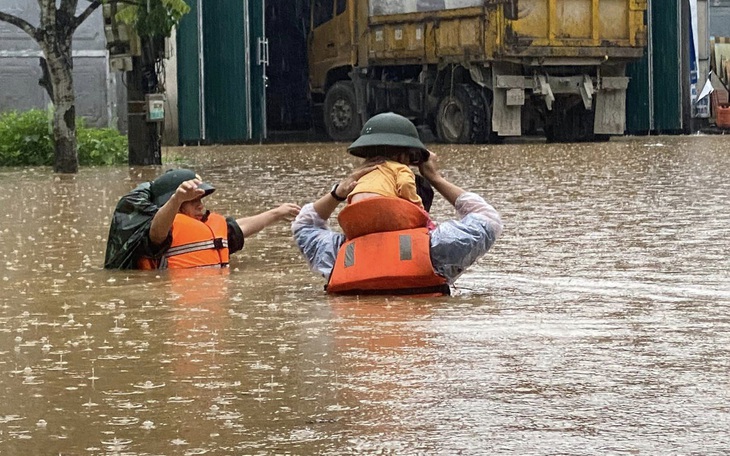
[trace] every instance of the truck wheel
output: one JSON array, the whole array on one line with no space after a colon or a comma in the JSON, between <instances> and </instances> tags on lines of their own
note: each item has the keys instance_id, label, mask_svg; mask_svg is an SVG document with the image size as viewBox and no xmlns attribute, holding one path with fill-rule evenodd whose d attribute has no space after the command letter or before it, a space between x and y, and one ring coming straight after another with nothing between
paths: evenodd
<instances>
[{"instance_id":1,"label":"truck wheel","mask_svg":"<svg viewBox=\"0 0 730 456\"><path fill-rule=\"evenodd\" d=\"M328 136L335 141L348 141L357 138L361 129L361 121L358 112L353 84L350 82L342 81L334 84L327 92L324 103L324 121Z\"/></svg>"},{"instance_id":2,"label":"truck wheel","mask_svg":"<svg viewBox=\"0 0 730 456\"><path fill-rule=\"evenodd\" d=\"M440 101L436 116L436 127L439 140L446 143L478 143L483 142L487 139L486 124L486 115L484 99L479 93L477 88L469 84L459 84L455 86L452 94L448 94Z\"/></svg>"},{"instance_id":3,"label":"truck wheel","mask_svg":"<svg viewBox=\"0 0 730 456\"><path fill-rule=\"evenodd\" d=\"M484 128L485 132L483 136L484 138L482 142L488 144L501 144L504 142L504 138L499 136L492 128L493 98L492 90L484 89L479 90L479 91L484 101L484 113L485 111Z\"/></svg>"}]
</instances>

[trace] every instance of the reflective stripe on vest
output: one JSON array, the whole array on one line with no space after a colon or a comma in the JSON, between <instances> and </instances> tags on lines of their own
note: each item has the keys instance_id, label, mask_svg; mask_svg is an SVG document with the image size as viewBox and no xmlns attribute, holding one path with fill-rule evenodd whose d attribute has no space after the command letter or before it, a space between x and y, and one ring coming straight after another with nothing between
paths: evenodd
<instances>
[{"instance_id":1,"label":"reflective stripe on vest","mask_svg":"<svg viewBox=\"0 0 730 456\"><path fill-rule=\"evenodd\" d=\"M216 239L203 241L174 247L170 247L166 253L168 257L181 254L190 253L202 250L213 249L218 250L224 248L228 249L228 243L227 239L217 238Z\"/></svg>"},{"instance_id":2,"label":"reflective stripe on vest","mask_svg":"<svg viewBox=\"0 0 730 456\"><path fill-rule=\"evenodd\" d=\"M219 214L211 213L205 223L183 214L177 214L173 223L172 229L173 239L170 247L164 255L169 269L200 267L217 265L222 267L228 265L229 259L227 232L227 224L225 218Z\"/></svg>"},{"instance_id":3,"label":"reflective stripe on vest","mask_svg":"<svg viewBox=\"0 0 730 456\"><path fill-rule=\"evenodd\" d=\"M350 294L365 294L369 293L388 294L397 293L414 294L431 293L448 294L448 281L434 272L430 260L430 237L426 228L368 234L346 242L340 249L327 288L327 293Z\"/></svg>"}]
</instances>

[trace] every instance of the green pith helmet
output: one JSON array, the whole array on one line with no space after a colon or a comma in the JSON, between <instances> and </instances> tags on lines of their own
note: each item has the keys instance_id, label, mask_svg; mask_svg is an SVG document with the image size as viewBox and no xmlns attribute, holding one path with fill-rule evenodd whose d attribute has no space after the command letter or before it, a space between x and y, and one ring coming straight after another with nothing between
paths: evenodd
<instances>
[{"instance_id":1,"label":"green pith helmet","mask_svg":"<svg viewBox=\"0 0 730 456\"><path fill-rule=\"evenodd\" d=\"M429 152L419 138L418 132L414 124L408 119L398 114L390 112L375 115L365 123L358 138L348 148L348 152L356 157L367 158L377 155L377 151L382 150L379 146L388 146L421 150L421 163L429 158Z\"/></svg>"},{"instance_id":2,"label":"green pith helmet","mask_svg":"<svg viewBox=\"0 0 730 456\"><path fill-rule=\"evenodd\" d=\"M187 169L177 169L173 170L169 170L151 182L150 189L153 203L160 208L163 205L170 199L177 189L183 182L197 178L199 178L194 171ZM203 182L197 187L205 191L203 196L207 196L216 190L213 186Z\"/></svg>"}]
</instances>

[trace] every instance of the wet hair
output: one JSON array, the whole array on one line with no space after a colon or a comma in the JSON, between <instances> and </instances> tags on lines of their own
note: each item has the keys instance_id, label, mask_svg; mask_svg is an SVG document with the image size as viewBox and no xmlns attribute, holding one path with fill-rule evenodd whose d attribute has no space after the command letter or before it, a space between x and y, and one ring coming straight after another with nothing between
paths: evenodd
<instances>
[{"instance_id":1,"label":"wet hair","mask_svg":"<svg viewBox=\"0 0 730 456\"><path fill-rule=\"evenodd\" d=\"M409 159L407 164L412 164L414 165L419 163L421 156L421 151L417 149L407 147L403 147L383 145L376 146L372 146L362 149L362 154L368 158L365 160L371 160L379 157L391 160L397 160L401 154L406 153L408 154Z\"/></svg>"},{"instance_id":2,"label":"wet hair","mask_svg":"<svg viewBox=\"0 0 730 456\"><path fill-rule=\"evenodd\" d=\"M429 213L433 201L434 195L434 191L429 181L419 174L415 174L416 191L418 195L421 199L425 210Z\"/></svg>"},{"instance_id":3,"label":"wet hair","mask_svg":"<svg viewBox=\"0 0 730 456\"><path fill-rule=\"evenodd\" d=\"M367 148L366 153L366 161L372 160L376 160L380 158L391 159L404 152L409 152L410 164L415 165L419 164L422 154L420 150L411 148L390 146L372 146ZM425 210L429 213L434 197L434 191L430 183L423 177L419 174L415 174L416 192L421 199Z\"/></svg>"}]
</instances>

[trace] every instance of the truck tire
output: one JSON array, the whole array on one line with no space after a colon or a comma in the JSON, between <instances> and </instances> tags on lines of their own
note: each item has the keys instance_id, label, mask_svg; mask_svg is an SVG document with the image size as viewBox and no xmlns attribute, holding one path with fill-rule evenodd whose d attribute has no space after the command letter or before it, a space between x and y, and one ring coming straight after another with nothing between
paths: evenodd
<instances>
[{"instance_id":1,"label":"truck tire","mask_svg":"<svg viewBox=\"0 0 730 456\"><path fill-rule=\"evenodd\" d=\"M489 144L501 144L504 142L504 138L499 136L498 133L493 130L492 125L493 101L493 94L491 90L484 88L479 90L480 93L484 101L484 107L485 117L484 124L485 134L482 143Z\"/></svg>"},{"instance_id":2,"label":"truck tire","mask_svg":"<svg viewBox=\"0 0 730 456\"><path fill-rule=\"evenodd\" d=\"M447 143L484 143L488 136L486 121L485 101L477 88L470 84L459 84L454 87L453 93L445 95L439 104L436 115L436 133L440 141Z\"/></svg>"},{"instance_id":3,"label":"truck tire","mask_svg":"<svg viewBox=\"0 0 730 456\"><path fill-rule=\"evenodd\" d=\"M357 106L353 84L346 81L340 81L331 86L326 95L324 103L324 110L323 114L325 127L328 135L332 140L339 141L348 141L353 140L358 137L361 129L361 122L360 117L357 111Z\"/></svg>"}]
</instances>

